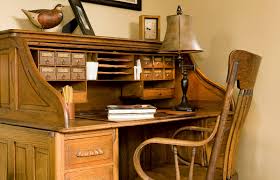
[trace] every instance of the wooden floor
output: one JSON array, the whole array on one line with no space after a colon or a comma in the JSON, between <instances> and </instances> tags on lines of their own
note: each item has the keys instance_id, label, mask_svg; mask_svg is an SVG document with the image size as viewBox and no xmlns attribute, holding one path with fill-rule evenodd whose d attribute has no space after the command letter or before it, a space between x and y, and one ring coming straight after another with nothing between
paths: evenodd
<instances>
[{"instance_id":1,"label":"wooden floor","mask_svg":"<svg viewBox=\"0 0 280 180\"><path fill-rule=\"evenodd\" d=\"M170 164L169 164L158 168L156 168L151 171L145 171L149 176L156 180L174 180L176 179L175 174L175 166ZM198 165L196 165L194 169L194 175L193 179L196 180L205 180L206 178L207 169L206 167L202 167ZM187 180L188 178L189 167L184 165L180 165L180 170L181 180ZM216 175L215 180L222 180L222 169L217 169L216 171ZM142 179L138 177L137 180L138 180Z\"/></svg>"}]
</instances>

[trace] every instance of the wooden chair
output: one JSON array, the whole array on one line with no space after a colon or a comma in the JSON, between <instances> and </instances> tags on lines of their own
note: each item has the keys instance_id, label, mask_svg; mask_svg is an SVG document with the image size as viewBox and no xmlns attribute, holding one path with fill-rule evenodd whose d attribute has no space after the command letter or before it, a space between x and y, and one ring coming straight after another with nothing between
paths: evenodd
<instances>
[{"instance_id":1,"label":"wooden chair","mask_svg":"<svg viewBox=\"0 0 280 180\"><path fill-rule=\"evenodd\" d=\"M149 139L140 144L135 151L133 159L135 169L140 178L147 180L150 179L158 179L162 180L167 179L174 179L179 180L181 175L188 176L188 180L196 180L205 179L210 180L219 179L228 180L239 179L234 169L234 159L241 128L248 112L251 102L255 83L261 59L261 57L246 51L240 50L234 50L229 57L229 63L226 94L224 100L223 108L220 115L218 116L213 130L209 130L209 128L203 127L184 127L177 130L174 134L172 138L160 138L158 137ZM163 144L172 146L175 161L175 172L170 172L174 167L161 167L146 174L143 170L140 163L140 156L143 149L147 144ZM210 157L210 161L207 166L203 167L204 166L195 165L195 160L196 148L206 146L212 139L214 143ZM211 134L208 138L197 141L175 139L177 135L184 131L193 131L210 132ZM192 154L190 163L187 162L178 155L177 150L177 146L192 147ZM222 145L226 124L230 110L234 112L231 122L229 136L226 145ZM222 148L225 153L224 158L224 168L216 168L218 156ZM233 93L236 80L239 91L235 107L231 107L233 98ZM179 161L181 162L180 167L179 166Z\"/></svg>"}]
</instances>

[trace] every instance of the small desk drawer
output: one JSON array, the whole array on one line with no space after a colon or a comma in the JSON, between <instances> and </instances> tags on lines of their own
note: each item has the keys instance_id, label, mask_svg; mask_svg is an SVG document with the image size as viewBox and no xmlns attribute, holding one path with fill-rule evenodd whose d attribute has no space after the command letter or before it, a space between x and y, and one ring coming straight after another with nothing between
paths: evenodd
<instances>
[{"instance_id":1,"label":"small desk drawer","mask_svg":"<svg viewBox=\"0 0 280 180\"><path fill-rule=\"evenodd\" d=\"M174 68L174 62L173 57L165 57L164 67L167 68Z\"/></svg>"},{"instance_id":2,"label":"small desk drawer","mask_svg":"<svg viewBox=\"0 0 280 180\"><path fill-rule=\"evenodd\" d=\"M85 66L86 64L86 54L84 53L72 53L72 65L75 66Z\"/></svg>"},{"instance_id":3,"label":"small desk drawer","mask_svg":"<svg viewBox=\"0 0 280 180\"><path fill-rule=\"evenodd\" d=\"M149 89L144 89L143 94L143 99L147 100L154 99L158 99L173 98L174 96L174 88L147 88Z\"/></svg>"},{"instance_id":4,"label":"small desk drawer","mask_svg":"<svg viewBox=\"0 0 280 180\"><path fill-rule=\"evenodd\" d=\"M164 67L163 58L164 57L156 57L158 56L154 57L153 67L156 68L163 68Z\"/></svg>"},{"instance_id":5,"label":"small desk drawer","mask_svg":"<svg viewBox=\"0 0 280 180\"><path fill-rule=\"evenodd\" d=\"M143 56L141 59L142 64L141 64L143 68L152 68L153 66L152 56Z\"/></svg>"},{"instance_id":6,"label":"small desk drawer","mask_svg":"<svg viewBox=\"0 0 280 180\"><path fill-rule=\"evenodd\" d=\"M173 69L165 69L165 75L164 79L169 80L174 79L173 74Z\"/></svg>"},{"instance_id":7,"label":"small desk drawer","mask_svg":"<svg viewBox=\"0 0 280 180\"><path fill-rule=\"evenodd\" d=\"M40 51L39 54L39 64L42 65L54 65L55 63L54 58L55 60L54 52L50 51Z\"/></svg>"},{"instance_id":8,"label":"small desk drawer","mask_svg":"<svg viewBox=\"0 0 280 180\"><path fill-rule=\"evenodd\" d=\"M55 67L43 67L41 65L39 69L41 74L47 81L56 80L56 71Z\"/></svg>"},{"instance_id":9,"label":"small desk drawer","mask_svg":"<svg viewBox=\"0 0 280 180\"><path fill-rule=\"evenodd\" d=\"M153 80L162 80L163 78L163 69L154 69L153 74Z\"/></svg>"},{"instance_id":10,"label":"small desk drawer","mask_svg":"<svg viewBox=\"0 0 280 180\"><path fill-rule=\"evenodd\" d=\"M141 80L152 80L153 76L152 69L144 69L142 73L141 74Z\"/></svg>"},{"instance_id":11,"label":"small desk drawer","mask_svg":"<svg viewBox=\"0 0 280 180\"><path fill-rule=\"evenodd\" d=\"M75 168L88 167L95 165L114 162L113 161L113 134L111 133L101 133L91 137L85 137L67 140L65 142L65 165L66 169L71 169Z\"/></svg>"},{"instance_id":12,"label":"small desk drawer","mask_svg":"<svg viewBox=\"0 0 280 180\"><path fill-rule=\"evenodd\" d=\"M70 68L68 67L56 67L57 79L58 80L70 80Z\"/></svg>"},{"instance_id":13,"label":"small desk drawer","mask_svg":"<svg viewBox=\"0 0 280 180\"><path fill-rule=\"evenodd\" d=\"M80 68L76 67L78 68L72 68L71 71L71 80L85 80L86 78L86 69L84 68Z\"/></svg>"},{"instance_id":14,"label":"small desk drawer","mask_svg":"<svg viewBox=\"0 0 280 180\"><path fill-rule=\"evenodd\" d=\"M65 180L113 180L113 170L112 166L104 166L106 167L101 167L84 170L79 170L71 172L65 174Z\"/></svg>"},{"instance_id":15,"label":"small desk drawer","mask_svg":"<svg viewBox=\"0 0 280 180\"><path fill-rule=\"evenodd\" d=\"M56 58L56 65L71 65L71 54L68 52L56 52L55 56Z\"/></svg>"}]
</instances>

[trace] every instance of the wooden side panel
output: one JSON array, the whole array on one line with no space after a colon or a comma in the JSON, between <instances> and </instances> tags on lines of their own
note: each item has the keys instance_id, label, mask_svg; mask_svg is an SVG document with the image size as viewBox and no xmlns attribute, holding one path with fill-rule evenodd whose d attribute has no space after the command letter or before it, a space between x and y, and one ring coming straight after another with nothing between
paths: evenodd
<instances>
[{"instance_id":1,"label":"wooden side panel","mask_svg":"<svg viewBox=\"0 0 280 180\"><path fill-rule=\"evenodd\" d=\"M54 153L53 138L48 131L36 130L22 127L12 126L0 124L0 164L0 180L5 179L28 180L34 179L43 180L51 180L55 179L53 170L49 167L54 167L55 163L52 158Z\"/></svg>"},{"instance_id":2,"label":"wooden side panel","mask_svg":"<svg viewBox=\"0 0 280 180\"><path fill-rule=\"evenodd\" d=\"M11 76L10 67L10 55L9 50L5 49L0 51L0 109L6 108L10 108L10 80Z\"/></svg>"},{"instance_id":3,"label":"wooden side panel","mask_svg":"<svg viewBox=\"0 0 280 180\"><path fill-rule=\"evenodd\" d=\"M2 141L2 143L0 140L0 155L1 153L0 158L0 179L7 179L8 162L8 146L7 142Z\"/></svg>"},{"instance_id":4,"label":"wooden side panel","mask_svg":"<svg viewBox=\"0 0 280 180\"><path fill-rule=\"evenodd\" d=\"M33 127L47 127L50 129L57 127L63 128L68 126L68 119L64 102L61 95L42 78L34 62L29 48L24 40L19 38L0 39L0 118L2 122L17 123L17 125L29 123Z\"/></svg>"},{"instance_id":5,"label":"wooden side panel","mask_svg":"<svg viewBox=\"0 0 280 180\"><path fill-rule=\"evenodd\" d=\"M49 158L49 153L46 149L36 148L35 149L35 179L42 180L48 180L50 175L49 174L49 163L50 165Z\"/></svg>"},{"instance_id":6,"label":"wooden side panel","mask_svg":"<svg viewBox=\"0 0 280 180\"><path fill-rule=\"evenodd\" d=\"M18 81L18 85L19 105L19 109L25 110L24 109L30 110L34 110L34 111L38 110L45 111L50 111L49 105L44 100L41 96L40 98L40 94L36 92L36 85L35 87L33 83L31 83L26 74L26 72L25 72L21 61L19 61L18 64L18 76L20 79L20 81Z\"/></svg>"},{"instance_id":7,"label":"wooden side panel","mask_svg":"<svg viewBox=\"0 0 280 180\"><path fill-rule=\"evenodd\" d=\"M21 146L17 144L15 148L15 171L16 169L15 178L17 180L26 180L27 178L27 171L28 163L30 163L27 159L27 151L26 147L22 146Z\"/></svg>"}]
</instances>

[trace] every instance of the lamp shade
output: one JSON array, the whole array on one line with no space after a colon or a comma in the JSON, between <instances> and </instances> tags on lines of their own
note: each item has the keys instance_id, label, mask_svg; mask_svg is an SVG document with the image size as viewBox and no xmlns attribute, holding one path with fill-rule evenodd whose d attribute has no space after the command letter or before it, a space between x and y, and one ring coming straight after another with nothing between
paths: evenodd
<instances>
[{"instance_id":1,"label":"lamp shade","mask_svg":"<svg viewBox=\"0 0 280 180\"><path fill-rule=\"evenodd\" d=\"M167 17L167 30L166 32L164 41L162 43L160 50L162 52L184 53L197 52L201 52L202 50L198 43L194 34L192 31L191 22L191 16L178 13L176 14L178 15L172 15Z\"/></svg>"}]
</instances>

